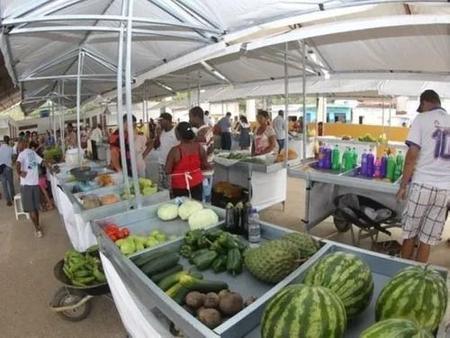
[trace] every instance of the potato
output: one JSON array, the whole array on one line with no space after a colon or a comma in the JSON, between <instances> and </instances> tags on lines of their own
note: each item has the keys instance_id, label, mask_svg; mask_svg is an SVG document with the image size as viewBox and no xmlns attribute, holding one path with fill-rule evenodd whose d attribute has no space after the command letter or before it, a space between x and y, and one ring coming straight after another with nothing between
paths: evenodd
<instances>
[{"instance_id":1,"label":"potato","mask_svg":"<svg viewBox=\"0 0 450 338\"><path fill-rule=\"evenodd\" d=\"M242 310L243 306L243 300L241 295L237 293L233 292L227 292L229 293L225 294L221 297L220 296L219 308L222 313L229 316L232 316Z\"/></svg>"},{"instance_id":2,"label":"potato","mask_svg":"<svg viewBox=\"0 0 450 338\"><path fill-rule=\"evenodd\" d=\"M250 305L251 304L256 301L256 297L252 296L248 298L244 301L244 307L246 307Z\"/></svg>"},{"instance_id":3,"label":"potato","mask_svg":"<svg viewBox=\"0 0 450 338\"><path fill-rule=\"evenodd\" d=\"M204 305L205 298L205 294L196 291L192 291L187 294L185 298L185 303L189 306L194 309L197 309Z\"/></svg>"},{"instance_id":4,"label":"potato","mask_svg":"<svg viewBox=\"0 0 450 338\"><path fill-rule=\"evenodd\" d=\"M199 310L198 318L200 321L208 327L212 329L216 327L221 324L222 320L221 314L218 310L210 308L205 308L200 311Z\"/></svg>"},{"instance_id":5,"label":"potato","mask_svg":"<svg viewBox=\"0 0 450 338\"><path fill-rule=\"evenodd\" d=\"M205 308L218 308L219 304L219 297L216 293L212 292L211 292L207 294L206 295L205 300L203 305L204 305Z\"/></svg>"}]
</instances>

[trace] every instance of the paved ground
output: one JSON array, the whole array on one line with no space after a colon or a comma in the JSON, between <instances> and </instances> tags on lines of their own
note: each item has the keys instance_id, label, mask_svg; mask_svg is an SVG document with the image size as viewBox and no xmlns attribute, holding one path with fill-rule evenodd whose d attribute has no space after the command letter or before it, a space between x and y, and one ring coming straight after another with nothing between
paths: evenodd
<instances>
[{"instance_id":1,"label":"paved ground","mask_svg":"<svg viewBox=\"0 0 450 338\"><path fill-rule=\"evenodd\" d=\"M41 337L46 338L67 337L106 338L125 337L125 333L119 317L112 301L103 297L93 299L93 311L87 319L81 322L75 323L65 321L56 314L50 311L48 304L60 285L53 276L53 266L70 246L65 230L56 211L43 214L42 221L45 233L43 239L36 239L33 234L31 222L23 220L17 223L14 217L14 209L5 207L3 199L0 203L0 329L0 337ZM288 199L285 212L279 204L261 214L262 219L301 231L300 220L303 216L304 205L303 198L304 185L302 181L295 179L289 179L288 189ZM350 237L348 233L342 234L336 234L333 225L328 221L313 229L313 234L343 242L350 243ZM450 268L450 250L445 242L433 249L432 253L431 262ZM447 226L445 239L450 237L450 227ZM399 234L397 230L393 237L399 240ZM368 242L364 242L363 246L368 246Z\"/></svg>"}]
</instances>

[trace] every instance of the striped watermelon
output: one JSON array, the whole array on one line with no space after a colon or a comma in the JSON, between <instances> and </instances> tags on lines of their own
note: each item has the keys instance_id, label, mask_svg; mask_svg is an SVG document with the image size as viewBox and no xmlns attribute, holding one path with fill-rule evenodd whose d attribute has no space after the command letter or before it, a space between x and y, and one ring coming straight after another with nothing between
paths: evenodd
<instances>
[{"instance_id":1,"label":"striped watermelon","mask_svg":"<svg viewBox=\"0 0 450 338\"><path fill-rule=\"evenodd\" d=\"M272 299L267 305L264 311L261 323L261 334L262 338L338 338L343 337L346 326L346 318L345 309L341 301L333 292L326 288L321 287L309 286L302 284L296 284L284 288L277 294Z\"/></svg>"},{"instance_id":2,"label":"striped watermelon","mask_svg":"<svg viewBox=\"0 0 450 338\"><path fill-rule=\"evenodd\" d=\"M352 254L343 252L335 252L325 256L308 271L304 281L305 284L326 287L332 290L342 301L346 309L346 314L349 319L361 313L370 303L373 294L374 284L372 274L368 265L358 257Z\"/></svg>"},{"instance_id":3,"label":"striped watermelon","mask_svg":"<svg viewBox=\"0 0 450 338\"><path fill-rule=\"evenodd\" d=\"M405 319L388 319L376 323L367 329L361 334L360 338L433 338L434 336L428 331L420 329L415 322Z\"/></svg>"},{"instance_id":4,"label":"striped watermelon","mask_svg":"<svg viewBox=\"0 0 450 338\"><path fill-rule=\"evenodd\" d=\"M429 267L415 266L411 266L402 270L389 281L384 287L376 303L376 321L393 318L404 318L412 320L418 323L421 328L434 332L438 327L446 310L448 294L446 283L443 277L435 270Z\"/></svg>"}]
</instances>

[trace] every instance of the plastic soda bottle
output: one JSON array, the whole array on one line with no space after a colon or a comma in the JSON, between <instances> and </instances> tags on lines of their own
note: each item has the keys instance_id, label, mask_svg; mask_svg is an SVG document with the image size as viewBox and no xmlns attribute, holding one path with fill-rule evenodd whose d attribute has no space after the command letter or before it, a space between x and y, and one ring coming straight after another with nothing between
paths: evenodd
<instances>
[{"instance_id":1,"label":"plastic soda bottle","mask_svg":"<svg viewBox=\"0 0 450 338\"><path fill-rule=\"evenodd\" d=\"M259 219L259 216L256 209L253 208L249 217L248 224L248 240L250 244L258 244L261 240L261 227Z\"/></svg>"},{"instance_id":2,"label":"plastic soda bottle","mask_svg":"<svg viewBox=\"0 0 450 338\"><path fill-rule=\"evenodd\" d=\"M330 147L326 147L325 150L325 156L324 169L331 169L332 165L332 151Z\"/></svg>"},{"instance_id":3,"label":"plastic soda bottle","mask_svg":"<svg viewBox=\"0 0 450 338\"><path fill-rule=\"evenodd\" d=\"M386 177L387 171L387 165L388 157L386 152L385 152L381 159L381 176L379 176L383 178Z\"/></svg>"},{"instance_id":4,"label":"plastic soda bottle","mask_svg":"<svg viewBox=\"0 0 450 338\"><path fill-rule=\"evenodd\" d=\"M318 167L319 169L323 169L324 168L325 154L325 146L323 145L324 146L320 146L319 150L318 163Z\"/></svg>"},{"instance_id":5,"label":"plastic soda bottle","mask_svg":"<svg viewBox=\"0 0 450 338\"><path fill-rule=\"evenodd\" d=\"M334 148L332 151L332 169L338 171L336 170L340 170L340 155L339 146L337 145L336 144Z\"/></svg>"},{"instance_id":6,"label":"plastic soda bottle","mask_svg":"<svg viewBox=\"0 0 450 338\"><path fill-rule=\"evenodd\" d=\"M353 147L352 154L352 167L355 168L357 167L358 161L358 154L355 147Z\"/></svg>"},{"instance_id":7,"label":"plastic soda bottle","mask_svg":"<svg viewBox=\"0 0 450 338\"><path fill-rule=\"evenodd\" d=\"M369 177L373 177L374 173L374 156L371 149L368 153L367 156L367 176Z\"/></svg>"},{"instance_id":8,"label":"plastic soda bottle","mask_svg":"<svg viewBox=\"0 0 450 338\"><path fill-rule=\"evenodd\" d=\"M399 151L396 158L396 166L399 167L399 170L401 174L403 170L404 161L404 157L401 151Z\"/></svg>"},{"instance_id":9,"label":"plastic soda bottle","mask_svg":"<svg viewBox=\"0 0 450 338\"><path fill-rule=\"evenodd\" d=\"M367 176L367 154L365 149L364 151L361 158L361 175L363 176Z\"/></svg>"},{"instance_id":10,"label":"plastic soda bottle","mask_svg":"<svg viewBox=\"0 0 450 338\"><path fill-rule=\"evenodd\" d=\"M377 178L383 177L381 175L381 162L380 158L377 158L374 165L374 174L373 176Z\"/></svg>"},{"instance_id":11,"label":"plastic soda bottle","mask_svg":"<svg viewBox=\"0 0 450 338\"><path fill-rule=\"evenodd\" d=\"M395 171L396 165L396 161L393 155L391 155L393 154L389 155L387 162L387 172L386 176L392 183L394 180Z\"/></svg>"}]
</instances>

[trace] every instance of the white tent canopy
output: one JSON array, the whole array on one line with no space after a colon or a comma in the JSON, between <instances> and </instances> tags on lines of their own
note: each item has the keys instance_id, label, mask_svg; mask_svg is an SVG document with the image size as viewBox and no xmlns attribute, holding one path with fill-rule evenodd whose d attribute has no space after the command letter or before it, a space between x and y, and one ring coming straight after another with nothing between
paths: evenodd
<instances>
[{"instance_id":1,"label":"white tent canopy","mask_svg":"<svg viewBox=\"0 0 450 338\"><path fill-rule=\"evenodd\" d=\"M142 86L134 93L137 99L166 96L178 91L216 85L233 87L237 90L251 83L281 80L284 76L284 45L289 42L287 60L289 78L297 78L303 73L300 40L306 44L306 71L308 83L344 75L351 79L366 80L367 74L372 74L374 79L390 74L396 77L408 75L419 81L449 82L450 66L450 5L444 1L295 1L283 2L250 0L245 2L212 0L173 1L165 0L39 0L18 1L0 0L1 23L3 27L1 48L11 76L21 87L24 99L35 102L59 91L74 106L76 94L76 82L81 54L83 58L80 77L82 81L81 101L106 93L115 96L118 55L118 38L122 28L130 27L132 34L130 52L132 81L135 87ZM328 86L336 92L336 82L330 82Z\"/></svg>"}]
</instances>

